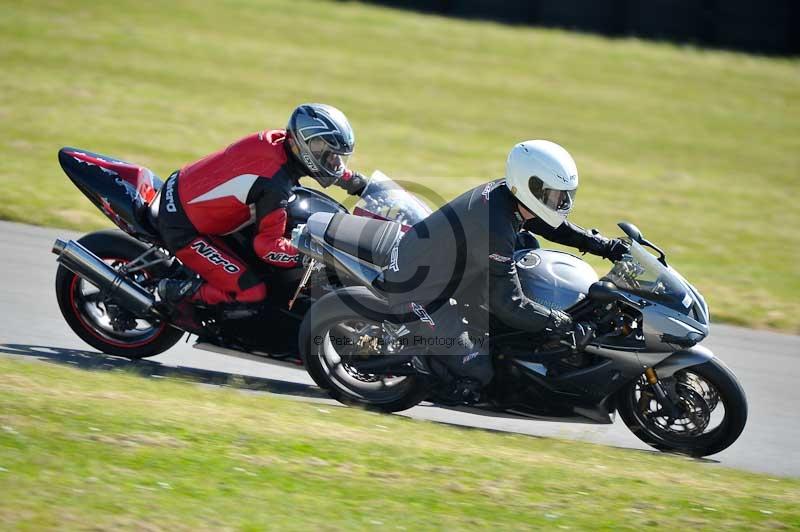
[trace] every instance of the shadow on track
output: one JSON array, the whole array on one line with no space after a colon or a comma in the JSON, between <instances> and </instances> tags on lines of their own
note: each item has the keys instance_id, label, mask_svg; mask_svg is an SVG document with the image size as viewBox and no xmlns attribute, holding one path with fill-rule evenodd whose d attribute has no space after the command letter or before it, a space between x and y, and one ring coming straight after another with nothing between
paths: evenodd
<instances>
[{"instance_id":1,"label":"shadow on track","mask_svg":"<svg viewBox=\"0 0 800 532\"><path fill-rule=\"evenodd\" d=\"M310 398L329 398L326 394L314 386L265 378L260 378L185 367L165 366L157 362L146 360L134 360L111 356L98 352L49 346L17 344L0 344L0 354L5 354L23 357L29 357L44 361L71 366L90 371L106 371L123 370L147 378L175 378L208 385L233 387L239 389Z\"/></svg>"},{"instance_id":2,"label":"shadow on track","mask_svg":"<svg viewBox=\"0 0 800 532\"><path fill-rule=\"evenodd\" d=\"M18 344L0 344L0 354L34 358L41 361L67 365L90 371L107 371L122 370L146 378L173 378L206 385L227 386L245 391L264 392L300 398L324 399L331 400L327 394L315 386L264 378L251 377L194 368L165 366L157 362L145 360L132 360L120 357L114 357L98 352L58 347ZM510 431L484 427L471 426L462 422L432 421L437 424L453 426L463 430L502 433L506 434ZM703 458L678 457L698 462L718 463L715 459ZM628 449L634 452L659 455L666 454L652 450ZM437 407L464 412L459 407ZM477 412L482 416L494 416L487 412ZM526 436L537 438L549 438L530 434ZM407 414L398 414L403 417L412 418ZM424 403L427 407L431 407L430 403ZM610 445L619 448L626 447Z\"/></svg>"}]
</instances>

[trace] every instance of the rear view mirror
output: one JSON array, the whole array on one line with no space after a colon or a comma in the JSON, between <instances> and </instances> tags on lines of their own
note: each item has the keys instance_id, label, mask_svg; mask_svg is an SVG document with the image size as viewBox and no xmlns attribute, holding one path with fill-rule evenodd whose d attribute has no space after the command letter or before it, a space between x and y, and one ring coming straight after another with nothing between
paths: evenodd
<instances>
[{"instance_id":1,"label":"rear view mirror","mask_svg":"<svg viewBox=\"0 0 800 532\"><path fill-rule=\"evenodd\" d=\"M644 246L649 247L654 250L659 254L658 260L665 266L667 266L666 257L665 253L658 247L643 237L641 231L633 224L626 222L619 222L618 225L622 231L634 241Z\"/></svg>"},{"instance_id":2,"label":"rear view mirror","mask_svg":"<svg viewBox=\"0 0 800 532\"><path fill-rule=\"evenodd\" d=\"M640 230L634 225L630 223L626 222L621 222L617 224L623 232L633 240L643 244L644 238Z\"/></svg>"}]
</instances>

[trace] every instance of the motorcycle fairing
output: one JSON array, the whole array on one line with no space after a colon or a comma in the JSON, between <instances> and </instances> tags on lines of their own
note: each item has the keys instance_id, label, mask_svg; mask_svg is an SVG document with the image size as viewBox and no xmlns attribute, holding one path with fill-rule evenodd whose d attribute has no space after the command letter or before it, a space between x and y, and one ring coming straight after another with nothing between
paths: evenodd
<instances>
[{"instance_id":1,"label":"motorcycle fairing","mask_svg":"<svg viewBox=\"0 0 800 532\"><path fill-rule=\"evenodd\" d=\"M65 173L82 192L110 219L122 230L138 238L148 241L158 240L157 231L148 220L146 210L163 184L162 180L147 168L111 157L71 147L65 147L59 150L59 162Z\"/></svg>"},{"instance_id":2,"label":"motorcycle fairing","mask_svg":"<svg viewBox=\"0 0 800 532\"><path fill-rule=\"evenodd\" d=\"M495 408L507 413L525 417L569 419L574 422L599 423L613 423L614 396L621 387L641 373L641 365L634 355L592 348L598 355L590 365L573 368L562 367L560 371L551 372L540 361L538 356L528 351L532 340L523 333L517 333L519 341L515 341L513 332L499 342L495 338L493 343L504 343L506 348L513 344L517 347L505 353L495 364L496 371L507 376L494 381L503 383L503 387L492 391L495 401Z\"/></svg>"}]
</instances>

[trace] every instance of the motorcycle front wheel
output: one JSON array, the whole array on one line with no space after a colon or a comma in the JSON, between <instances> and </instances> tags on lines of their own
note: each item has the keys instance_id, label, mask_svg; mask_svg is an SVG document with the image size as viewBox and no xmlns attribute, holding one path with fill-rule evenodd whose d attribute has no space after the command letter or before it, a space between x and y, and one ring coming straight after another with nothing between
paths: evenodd
<instances>
[{"instance_id":1,"label":"motorcycle front wheel","mask_svg":"<svg viewBox=\"0 0 800 532\"><path fill-rule=\"evenodd\" d=\"M621 417L630 430L642 441L659 450L676 452L697 457L708 456L721 452L736 441L745 427L748 409L744 391L733 373L718 359L714 358L702 364L682 369L667 379L661 379L662 386L667 387L667 394L678 408L679 414L674 417L659 402L644 375L621 389L617 397L617 407Z\"/></svg>"}]
</instances>

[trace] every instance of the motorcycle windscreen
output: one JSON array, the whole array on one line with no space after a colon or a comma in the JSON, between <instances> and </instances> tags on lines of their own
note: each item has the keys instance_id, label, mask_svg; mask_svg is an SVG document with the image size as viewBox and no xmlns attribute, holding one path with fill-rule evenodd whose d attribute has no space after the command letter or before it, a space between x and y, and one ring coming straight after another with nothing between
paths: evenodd
<instances>
[{"instance_id":1,"label":"motorcycle windscreen","mask_svg":"<svg viewBox=\"0 0 800 532\"><path fill-rule=\"evenodd\" d=\"M610 272L604 276L603 280L610 281L622 290L650 299L685 314L691 309L695 302L693 297L680 277L672 269L665 266L637 242L626 239L630 246L630 253L625 255L622 260L616 262Z\"/></svg>"},{"instance_id":2,"label":"motorcycle windscreen","mask_svg":"<svg viewBox=\"0 0 800 532\"><path fill-rule=\"evenodd\" d=\"M367 216L379 219L399 222L407 229L431 214L431 209L415 196L407 191L400 185L381 172L376 170L371 177L360 198L354 207L353 213L362 216Z\"/></svg>"}]
</instances>

